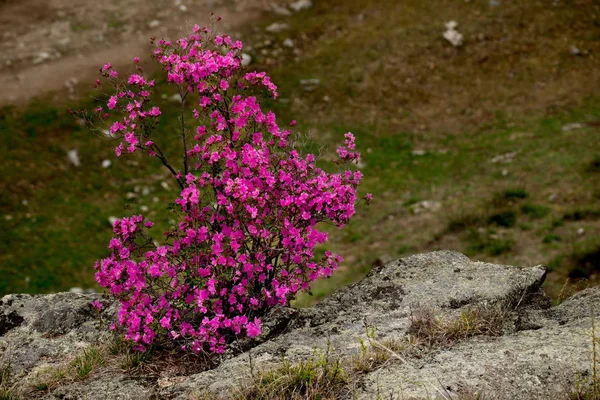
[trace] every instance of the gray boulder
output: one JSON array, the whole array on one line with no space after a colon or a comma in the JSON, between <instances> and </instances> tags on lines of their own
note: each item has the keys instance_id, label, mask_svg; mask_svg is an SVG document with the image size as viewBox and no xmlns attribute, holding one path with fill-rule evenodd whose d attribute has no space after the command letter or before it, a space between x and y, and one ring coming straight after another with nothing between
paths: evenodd
<instances>
[{"instance_id":1,"label":"gray boulder","mask_svg":"<svg viewBox=\"0 0 600 400\"><path fill-rule=\"evenodd\" d=\"M404 340L414 333L415 314L422 310L434 310L440 320L458 318L473 307L498 307L504 311L502 330L494 336L476 335L438 345L422 347L418 353L408 353L395 357L379 367L356 376L356 381L348 398L370 399L379 397L400 399L461 398L469 394L501 399L567 399L580 378L590 373L591 342L588 333L592 324L591 309L600 317L600 289L594 288L581 292L553 309L541 289L546 273L545 266L513 267L472 261L457 252L440 251L404 258L374 269L361 281L339 290L316 306L305 309L276 308L263 320L263 333L256 341L235 343L234 350L222 357L217 366L202 372L173 375L167 370L133 374L118 368L106 368L82 380L66 381L58 387L41 393L31 389L32 378L42 365L57 365L68 361L80 349L112 340L108 328L116 308L105 299L102 314L93 310L88 304L102 296L64 293L38 296L10 295L0 299L0 366L11 363L15 382L22 384L19 390L30 398L59 399L189 399L195 396L224 394L248 380L252 371L277 367L283 358L293 363L313 357L316 352L334 348L341 360L348 360L359 352L360 341L365 340L368 327L377 327L377 341ZM235 344L246 351L236 352Z\"/></svg>"}]
</instances>

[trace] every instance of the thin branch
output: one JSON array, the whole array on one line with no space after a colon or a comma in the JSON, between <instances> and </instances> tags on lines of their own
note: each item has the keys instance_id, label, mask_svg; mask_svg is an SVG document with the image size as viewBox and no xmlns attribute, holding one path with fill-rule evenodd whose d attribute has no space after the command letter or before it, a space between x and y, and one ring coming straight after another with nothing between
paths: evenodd
<instances>
[{"instance_id":1,"label":"thin branch","mask_svg":"<svg viewBox=\"0 0 600 400\"><path fill-rule=\"evenodd\" d=\"M181 122L181 126L183 146L183 163L184 177L188 174L189 169L188 165L187 142L185 120L184 114L185 112L185 102L188 92L183 93L181 85L179 88L179 92L181 100L181 116L180 118Z\"/></svg>"}]
</instances>

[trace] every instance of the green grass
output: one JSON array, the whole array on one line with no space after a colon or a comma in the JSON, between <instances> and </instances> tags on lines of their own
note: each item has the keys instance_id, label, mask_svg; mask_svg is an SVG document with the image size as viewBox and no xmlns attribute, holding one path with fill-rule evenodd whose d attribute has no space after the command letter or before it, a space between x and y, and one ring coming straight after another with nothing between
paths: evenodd
<instances>
[{"instance_id":1,"label":"green grass","mask_svg":"<svg viewBox=\"0 0 600 400\"><path fill-rule=\"evenodd\" d=\"M542 218L549 214L551 210L549 207L527 203L521 206L521 212L527 215L531 218L537 219Z\"/></svg>"},{"instance_id":2,"label":"green grass","mask_svg":"<svg viewBox=\"0 0 600 400\"><path fill-rule=\"evenodd\" d=\"M323 248L341 253L346 260L332 279L314 283L311 296L301 296L295 305L310 305L338 287L363 277L373 266L407 253L447 248L465 252L476 259L519 265L546 263L563 256L548 282L560 288L574 263L573 249L584 242L592 248L600 242L600 182L596 168L600 147L597 140L600 102L595 89L600 73L595 57L571 57L567 51L572 42L594 54L600 51L600 44L589 31L598 6L561 1L555 8L532 2L513 2L491 9L485 1L460 2L443 0L433 3L418 1L326 0L286 19L291 29L269 37L274 46L288 36L296 43L297 55L287 50L277 57L262 54L257 44L268 38L261 30L241 32L246 43L252 45L256 69L266 68L280 88L281 101L265 101L284 125L296 118L300 130L333 152L347 130L355 133L364 164L360 196L372 191L375 198L371 207L359 209L356 218L342 231L326 226L332 240ZM92 100L59 106L42 99L22 109L0 109L0 148L5 160L0 166L0 233L0 292L51 292L75 286L92 287L94 261L106 255L111 232L108 216L123 216L150 206L149 217L157 223L155 240L169 226L167 204L176 197L175 184L164 190L160 183L171 181L156 162L137 156L113 157L114 144L91 135L66 112L66 108L93 108ZM164 112L157 138L170 154L178 154L176 103L158 100ZM454 50L441 37L444 22L456 18L465 37L465 47ZM441 202L441 211L414 213L409 206L426 199ZM305 92L298 81L315 77L322 83L314 92ZM66 152L76 147L83 165L77 169L66 160ZM265 16L252 25L260 28L279 20L277 16ZM564 132L563 125L578 122L583 128ZM558 235L562 240L543 243L548 235ZM110 169L99 166L104 159L114 160ZM332 168L330 157L320 163L325 168ZM584 237L572 233L584 225ZM515 154L495 163L499 155ZM142 195L145 186L152 193ZM413 150L426 150L423 156Z\"/></svg>"},{"instance_id":3,"label":"green grass","mask_svg":"<svg viewBox=\"0 0 600 400\"><path fill-rule=\"evenodd\" d=\"M504 199L510 200L515 199L524 199L528 197L529 195L525 189L521 188L515 188L511 189L508 189L504 191L503 195Z\"/></svg>"},{"instance_id":4,"label":"green grass","mask_svg":"<svg viewBox=\"0 0 600 400\"><path fill-rule=\"evenodd\" d=\"M317 353L313 357L298 363L292 363L284 359L279 366L270 370L256 372L250 384L233 394L232 399L264 400L305 399L314 400L339 398L343 393L347 392L348 376L338 355L329 350L322 353Z\"/></svg>"}]
</instances>

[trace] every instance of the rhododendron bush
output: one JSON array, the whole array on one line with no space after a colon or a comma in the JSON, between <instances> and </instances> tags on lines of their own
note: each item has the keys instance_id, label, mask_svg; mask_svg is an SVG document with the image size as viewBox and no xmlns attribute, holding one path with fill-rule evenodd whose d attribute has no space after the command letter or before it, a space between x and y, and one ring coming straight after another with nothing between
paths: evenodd
<instances>
[{"instance_id":1,"label":"rhododendron bush","mask_svg":"<svg viewBox=\"0 0 600 400\"><path fill-rule=\"evenodd\" d=\"M141 352L158 340L172 342L186 350L222 353L236 337L255 337L261 333L261 318L272 307L289 303L299 291L308 289L311 282L320 277L329 277L342 259L328 252L321 258L315 256L315 246L327 242L328 235L315 227L325 220L341 228L354 215L361 172L343 168L341 173L328 173L317 167L315 155L299 153L290 131L279 126L273 113L262 110L258 100L252 93L266 93L276 99L277 87L264 72L246 72L241 65L242 43L195 26L190 36L174 42L159 40L152 55L166 73L168 83L177 87L182 100L179 132L183 155L180 169L171 164L156 142L155 132L163 111L151 102L155 82L144 77L141 68L123 80L109 63L100 70L105 82L97 81L96 87L113 87L106 104L95 109L98 118L110 124L110 133L119 140L115 155L140 152L160 160L171 172L181 188L174 211L178 219L176 226L165 234L165 245L154 245L148 234L154 224L139 214L114 222L114 238L109 242L110 256L95 263L96 281L120 300L117 325ZM340 166L358 161L353 134L347 133L344 145L337 150Z\"/></svg>"}]
</instances>

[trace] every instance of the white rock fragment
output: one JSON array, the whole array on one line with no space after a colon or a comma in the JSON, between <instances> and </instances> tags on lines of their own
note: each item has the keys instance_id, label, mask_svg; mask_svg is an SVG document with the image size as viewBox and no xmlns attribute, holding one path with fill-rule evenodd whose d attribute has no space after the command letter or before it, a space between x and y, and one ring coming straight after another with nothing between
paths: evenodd
<instances>
[{"instance_id":1,"label":"white rock fragment","mask_svg":"<svg viewBox=\"0 0 600 400\"><path fill-rule=\"evenodd\" d=\"M109 216L108 218L108 222L109 222L111 226L114 226L115 222L119 220L119 218L113 216Z\"/></svg>"},{"instance_id":2,"label":"white rock fragment","mask_svg":"<svg viewBox=\"0 0 600 400\"><path fill-rule=\"evenodd\" d=\"M514 151L516 152L511 152L498 155L489 160L490 163L511 163L514 159L518 152Z\"/></svg>"},{"instance_id":3,"label":"white rock fragment","mask_svg":"<svg viewBox=\"0 0 600 400\"><path fill-rule=\"evenodd\" d=\"M288 16L292 15L292 13L289 9L278 4L272 4L271 7L271 11L276 14L279 15L284 16Z\"/></svg>"},{"instance_id":4,"label":"white rock fragment","mask_svg":"<svg viewBox=\"0 0 600 400\"><path fill-rule=\"evenodd\" d=\"M78 156L78 152L77 149L73 149L69 151L68 150L67 156L69 160L75 167L79 167L81 164Z\"/></svg>"},{"instance_id":5,"label":"white rock fragment","mask_svg":"<svg viewBox=\"0 0 600 400\"><path fill-rule=\"evenodd\" d=\"M420 149L416 149L412 151L412 154L416 156L424 156L426 154L426 150Z\"/></svg>"},{"instance_id":6,"label":"white rock fragment","mask_svg":"<svg viewBox=\"0 0 600 400\"><path fill-rule=\"evenodd\" d=\"M50 59L51 58L51 54L48 52L39 52L36 57L33 61L33 64L39 64L44 62Z\"/></svg>"},{"instance_id":7,"label":"white rock fragment","mask_svg":"<svg viewBox=\"0 0 600 400\"><path fill-rule=\"evenodd\" d=\"M168 182L164 181L161 182L161 187L163 187L163 189L168 190L170 189L170 186Z\"/></svg>"},{"instance_id":8,"label":"white rock fragment","mask_svg":"<svg viewBox=\"0 0 600 400\"><path fill-rule=\"evenodd\" d=\"M288 38L284 40L282 44L283 46L289 48L293 48L294 46L294 41L292 39Z\"/></svg>"},{"instance_id":9,"label":"white rock fragment","mask_svg":"<svg viewBox=\"0 0 600 400\"><path fill-rule=\"evenodd\" d=\"M84 290L80 287L73 287L69 289L69 292L72 293L79 294L83 294L84 292Z\"/></svg>"},{"instance_id":10,"label":"white rock fragment","mask_svg":"<svg viewBox=\"0 0 600 400\"><path fill-rule=\"evenodd\" d=\"M171 102L180 103L182 102L182 98L180 94L178 93L171 96L169 99Z\"/></svg>"},{"instance_id":11,"label":"white rock fragment","mask_svg":"<svg viewBox=\"0 0 600 400\"><path fill-rule=\"evenodd\" d=\"M565 132L581 129L585 126L584 125L580 123L571 123L566 125L565 124L562 128L562 131Z\"/></svg>"},{"instance_id":12,"label":"white rock fragment","mask_svg":"<svg viewBox=\"0 0 600 400\"><path fill-rule=\"evenodd\" d=\"M21 203L23 206L27 206L29 204L28 200L25 199L21 201Z\"/></svg>"},{"instance_id":13,"label":"white rock fragment","mask_svg":"<svg viewBox=\"0 0 600 400\"><path fill-rule=\"evenodd\" d=\"M311 0L299 0L290 4L290 8L296 12L311 8L313 4Z\"/></svg>"},{"instance_id":14,"label":"white rock fragment","mask_svg":"<svg viewBox=\"0 0 600 400\"><path fill-rule=\"evenodd\" d=\"M578 228L576 232L577 236L583 236L585 233L585 229L581 227L579 228Z\"/></svg>"},{"instance_id":15,"label":"white rock fragment","mask_svg":"<svg viewBox=\"0 0 600 400\"><path fill-rule=\"evenodd\" d=\"M140 208L141 211L143 212L147 212L149 211L149 207L145 205L142 205Z\"/></svg>"},{"instance_id":16,"label":"white rock fragment","mask_svg":"<svg viewBox=\"0 0 600 400\"><path fill-rule=\"evenodd\" d=\"M142 189L142 195L145 196L149 195L151 191L151 189L149 187L145 186Z\"/></svg>"},{"instance_id":17,"label":"white rock fragment","mask_svg":"<svg viewBox=\"0 0 600 400\"><path fill-rule=\"evenodd\" d=\"M420 202L419 202L412 205L411 208L414 214L419 214L423 212L436 212L440 210L441 208L441 203L437 201L429 200L425 200Z\"/></svg>"},{"instance_id":18,"label":"white rock fragment","mask_svg":"<svg viewBox=\"0 0 600 400\"><path fill-rule=\"evenodd\" d=\"M100 131L105 137L109 138L113 138L115 136L107 129L101 129Z\"/></svg>"},{"instance_id":19,"label":"white rock fragment","mask_svg":"<svg viewBox=\"0 0 600 400\"><path fill-rule=\"evenodd\" d=\"M252 57L248 54L246 53L242 53L241 58L242 56L242 60L241 63L242 67L246 67L250 65L252 61Z\"/></svg>"},{"instance_id":20,"label":"white rock fragment","mask_svg":"<svg viewBox=\"0 0 600 400\"><path fill-rule=\"evenodd\" d=\"M316 78L311 78L309 79L304 79L300 80L300 84L302 85L304 90L308 92L313 91L320 85L320 79Z\"/></svg>"},{"instance_id":21,"label":"white rock fragment","mask_svg":"<svg viewBox=\"0 0 600 400\"><path fill-rule=\"evenodd\" d=\"M182 3L179 7L179 10L182 12L187 12L188 8L183 4Z\"/></svg>"},{"instance_id":22,"label":"white rock fragment","mask_svg":"<svg viewBox=\"0 0 600 400\"><path fill-rule=\"evenodd\" d=\"M68 79L64 82L65 89L66 87L70 94L74 94L75 92L76 86L79 82L78 78L72 77Z\"/></svg>"},{"instance_id":23,"label":"white rock fragment","mask_svg":"<svg viewBox=\"0 0 600 400\"><path fill-rule=\"evenodd\" d=\"M156 28L156 27L160 26L161 22L160 21L155 19L156 20L153 20L148 23L148 27L152 28Z\"/></svg>"},{"instance_id":24,"label":"white rock fragment","mask_svg":"<svg viewBox=\"0 0 600 400\"><path fill-rule=\"evenodd\" d=\"M5 215L4 219L7 221L9 221L13 220L13 216L11 215Z\"/></svg>"},{"instance_id":25,"label":"white rock fragment","mask_svg":"<svg viewBox=\"0 0 600 400\"><path fill-rule=\"evenodd\" d=\"M137 194L133 192L127 192L125 197L130 200L136 198L137 196Z\"/></svg>"},{"instance_id":26,"label":"white rock fragment","mask_svg":"<svg viewBox=\"0 0 600 400\"><path fill-rule=\"evenodd\" d=\"M268 32L275 33L281 32L288 29L289 28L288 24L284 23L277 23L277 22L270 25L264 29Z\"/></svg>"},{"instance_id":27,"label":"white rock fragment","mask_svg":"<svg viewBox=\"0 0 600 400\"><path fill-rule=\"evenodd\" d=\"M458 23L452 20L445 24L447 30L443 33L443 37L448 41L455 47L460 47L463 43L463 35L456 30Z\"/></svg>"},{"instance_id":28,"label":"white rock fragment","mask_svg":"<svg viewBox=\"0 0 600 400\"><path fill-rule=\"evenodd\" d=\"M161 200L157 197L153 197L152 201L155 203L157 203Z\"/></svg>"},{"instance_id":29,"label":"white rock fragment","mask_svg":"<svg viewBox=\"0 0 600 400\"><path fill-rule=\"evenodd\" d=\"M108 159L104 159L106 160L103 160L101 164L102 166L102 168L106 169L110 167L112 163L112 161Z\"/></svg>"}]
</instances>

